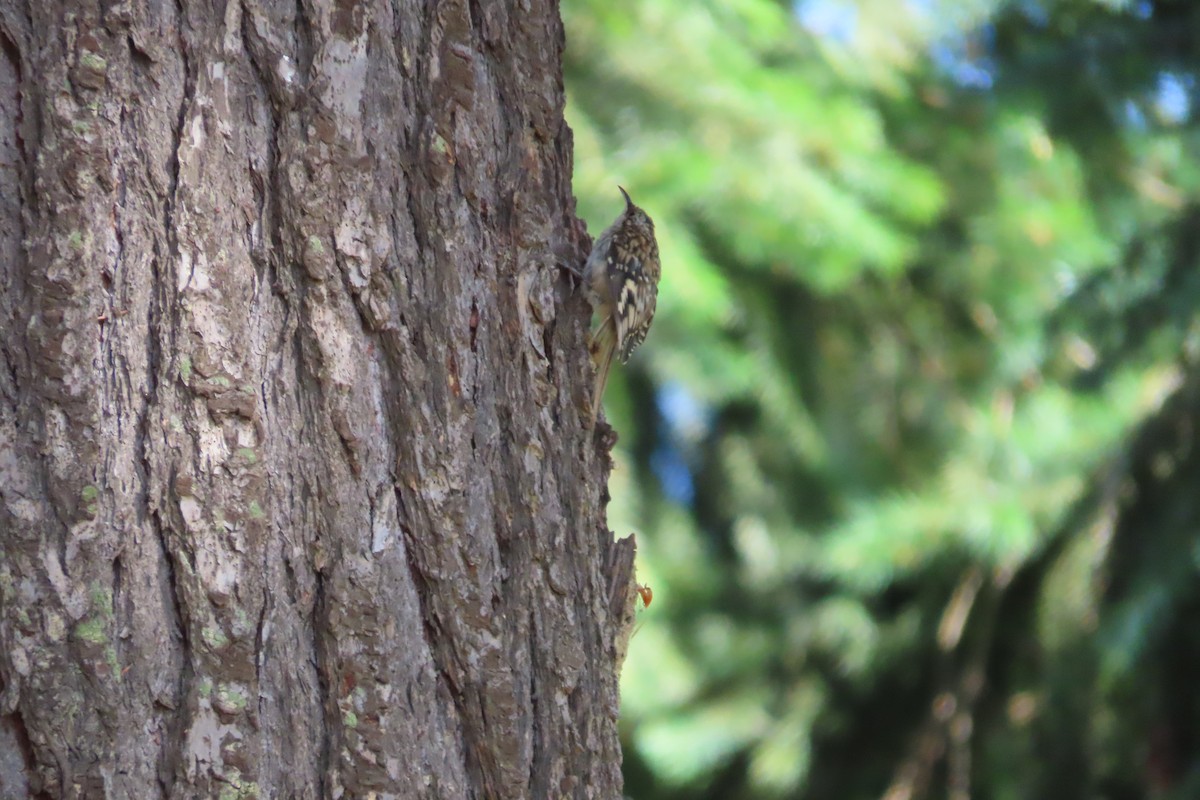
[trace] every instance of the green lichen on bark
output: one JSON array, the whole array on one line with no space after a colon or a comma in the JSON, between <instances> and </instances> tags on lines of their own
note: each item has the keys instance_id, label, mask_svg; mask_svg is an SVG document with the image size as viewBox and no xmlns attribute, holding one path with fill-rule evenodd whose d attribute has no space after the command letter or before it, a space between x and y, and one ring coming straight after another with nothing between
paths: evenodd
<instances>
[{"instance_id":1,"label":"green lichen on bark","mask_svg":"<svg viewBox=\"0 0 1200 800\"><path fill-rule=\"evenodd\" d=\"M99 614L103 619L111 619L113 616L113 599L112 590L108 587L98 582L92 582L89 586L89 596L93 610Z\"/></svg>"},{"instance_id":2,"label":"green lichen on bark","mask_svg":"<svg viewBox=\"0 0 1200 800\"><path fill-rule=\"evenodd\" d=\"M122 678L122 672L116 650L114 646L110 645L104 649L105 661L109 668L112 677L115 681L120 682Z\"/></svg>"},{"instance_id":3,"label":"green lichen on bark","mask_svg":"<svg viewBox=\"0 0 1200 800\"><path fill-rule=\"evenodd\" d=\"M251 800L260 796L260 789L256 782L243 780L239 769L229 768L222 776L225 782L217 796L219 800Z\"/></svg>"},{"instance_id":4,"label":"green lichen on bark","mask_svg":"<svg viewBox=\"0 0 1200 800\"><path fill-rule=\"evenodd\" d=\"M74 634L76 638L84 642L95 644L105 644L108 640L105 631L105 623L101 618L95 617L89 617L76 625L74 629Z\"/></svg>"},{"instance_id":5,"label":"green lichen on bark","mask_svg":"<svg viewBox=\"0 0 1200 800\"><path fill-rule=\"evenodd\" d=\"M220 684L212 697L212 706L219 712L226 714L234 714L239 713L245 709L247 704L247 698L244 688L229 684Z\"/></svg>"},{"instance_id":6,"label":"green lichen on bark","mask_svg":"<svg viewBox=\"0 0 1200 800\"><path fill-rule=\"evenodd\" d=\"M87 52L80 59L80 65L89 70L96 73L105 73L107 70L107 60L95 53Z\"/></svg>"},{"instance_id":7,"label":"green lichen on bark","mask_svg":"<svg viewBox=\"0 0 1200 800\"><path fill-rule=\"evenodd\" d=\"M229 644L229 639L222 629L214 624L214 625L205 626L201 631L201 637L205 645L211 650L216 651L220 651L226 648Z\"/></svg>"}]
</instances>

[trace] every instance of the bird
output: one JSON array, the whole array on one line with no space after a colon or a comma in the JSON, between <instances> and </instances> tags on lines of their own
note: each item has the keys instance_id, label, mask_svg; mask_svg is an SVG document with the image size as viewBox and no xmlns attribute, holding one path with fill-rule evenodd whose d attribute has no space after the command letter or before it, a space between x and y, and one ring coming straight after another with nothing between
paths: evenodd
<instances>
[{"instance_id":1,"label":"bird","mask_svg":"<svg viewBox=\"0 0 1200 800\"><path fill-rule=\"evenodd\" d=\"M585 264L582 277L587 296L601 322L589 339L589 351L596 370L591 407L593 420L598 415L614 354L625 364L633 352L645 339L654 318L661 267L653 219L634 203L625 188L618 186L627 206L608 228L596 239Z\"/></svg>"}]
</instances>

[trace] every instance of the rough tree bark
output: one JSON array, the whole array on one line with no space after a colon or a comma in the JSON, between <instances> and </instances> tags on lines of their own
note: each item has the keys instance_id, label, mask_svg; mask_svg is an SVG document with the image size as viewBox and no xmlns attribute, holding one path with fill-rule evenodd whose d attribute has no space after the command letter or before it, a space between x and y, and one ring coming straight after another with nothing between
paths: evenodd
<instances>
[{"instance_id":1,"label":"rough tree bark","mask_svg":"<svg viewBox=\"0 0 1200 800\"><path fill-rule=\"evenodd\" d=\"M0 0L0 784L3 797L540 798L621 796L615 660L632 544L616 545L604 522L609 443L587 423L586 307L554 265L584 253L570 189L571 137L563 119L562 29L554 0L511 2L379 0Z\"/></svg>"}]
</instances>

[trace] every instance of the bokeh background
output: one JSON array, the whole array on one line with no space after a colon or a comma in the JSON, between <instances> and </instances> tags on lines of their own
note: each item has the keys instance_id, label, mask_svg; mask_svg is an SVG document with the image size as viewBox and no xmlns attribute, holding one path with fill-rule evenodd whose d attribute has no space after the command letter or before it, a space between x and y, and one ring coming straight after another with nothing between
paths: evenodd
<instances>
[{"instance_id":1,"label":"bokeh background","mask_svg":"<svg viewBox=\"0 0 1200 800\"><path fill-rule=\"evenodd\" d=\"M628 368L615 367L605 406L620 435L609 519L617 533L638 532L640 579L654 589L622 677L627 794L639 800L769 798L1200 799L1200 367L1200 139L1195 110L1200 49L1200 2L1054 0L563 0L579 206L595 235L620 209L619 182L655 217L665 269L654 330Z\"/></svg>"}]
</instances>

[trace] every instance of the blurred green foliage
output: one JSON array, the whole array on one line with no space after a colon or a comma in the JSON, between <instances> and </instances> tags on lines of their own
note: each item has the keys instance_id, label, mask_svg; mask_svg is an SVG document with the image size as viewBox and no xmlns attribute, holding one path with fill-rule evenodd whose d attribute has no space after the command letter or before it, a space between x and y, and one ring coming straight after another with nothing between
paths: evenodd
<instances>
[{"instance_id":1,"label":"blurred green foliage","mask_svg":"<svg viewBox=\"0 0 1200 800\"><path fill-rule=\"evenodd\" d=\"M1193 442L1200 419L1200 134L1196 113L1200 4L1178 0L799 0L565 0L568 91L580 209L596 233L621 209L618 182L656 219L664 267L657 322L630 367L614 371L605 406L621 437L611 488L613 529L639 532L639 578L655 590L622 676L627 792L633 798L1195 798L1200 796L1200 458Z\"/></svg>"}]
</instances>

